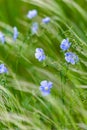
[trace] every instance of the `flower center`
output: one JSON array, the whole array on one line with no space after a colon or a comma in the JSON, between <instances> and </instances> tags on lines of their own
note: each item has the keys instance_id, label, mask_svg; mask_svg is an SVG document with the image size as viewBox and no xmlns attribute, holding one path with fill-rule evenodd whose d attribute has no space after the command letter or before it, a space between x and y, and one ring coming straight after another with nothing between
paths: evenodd
<instances>
[{"instance_id":1,"label":"flower center","mask_svg":"<svg viewBox=\"0 0 87 130\"><path fill-rule=\"evenodd\" d=\"M48 90L48 87L46 85L45 90Z\"/></svg>"}]
</instances>

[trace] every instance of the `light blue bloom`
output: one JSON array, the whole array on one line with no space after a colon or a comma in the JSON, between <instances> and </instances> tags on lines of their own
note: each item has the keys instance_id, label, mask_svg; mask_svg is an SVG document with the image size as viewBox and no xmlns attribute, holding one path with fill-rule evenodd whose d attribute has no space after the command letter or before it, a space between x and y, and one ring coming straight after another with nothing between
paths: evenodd
<instances>
[{"instance_id":1,"label":"light blue bloom","mask_svg":"<svg viewBox=\"0 0 87 130\"><path fill-rule=\"evenodd\" d=\"M35 21L32 25L31 30L32 34L36 34L38 30L38 23L36 22Z\"/></svg>"},{"instance_id":2,"label":"light blue bloom","mask_svg":"<svg viewBox=\"0 0 87 130\"><path fill-rule=\"evenodd\" d=\"M4 45L5 41L5 38L3 33L1 31L0 33L0 43L1 41Z\"/></svg>"},{"instance_id":3,"label":"light blue bloom","mask_svg":"<svg viewBox=\"0 0 87 130\"><path fill-rule=\"evenodd\" d=\"M17 38L19 33L18 32L18 31L17 27L14 27L13 30L14 31L13 35L13 39L15 42Z\"/></svg>"},{"instance_id":4,"label":"light blue bloom","mask_svg":"<svg viewBox=\"0 0 87 130\"><path fill-rule=\"evenodd\" d=\"M45 23L46 24L50 22L50 17L47 17L42 19L42 23Z\"/></svg>"},{"instance_id":5,"label":"light blue bloom","mask_svg":"<svg viewBox=\"0 0 87 130\"><path fill-rule=\"evenodd\" d=\"M30 19L31 19L37 16L37 10L33 9L35 10L32 10L28 11L27 17Z\"/></svg>"},{"instance_id":6,"label":"light blue bloom","mask_svg":"<svg viewBox=\"0 0 87 130\"><path fill-rule=\"evenodd\" d=\"M35 56L37 60L38 58L38 61L42 61L45 60L46 57L44 52L42 48L36 48Z\"/></svg>"},{"instance_id":7,"label":"light blue bloom","mask_svg":"<svg viewBox=\"0 0 87 130\"><path fill-rule=\"evenodd\" d=\"M77 55L71 52L66 52L65 55L65 59L68 63L75 64L77 63L79 59Z\"/></svg>"},{"instance_id":8,"label":"light blue bloom","mask_svg":"<svg viewBox=\"0 0 87 130\"><path fill-rule=\"evenodd\" d=\"M69 49L71 44L68 39L64 39L61 43L60 48L64 51L68 50Z\"/></svg>"},{"instance_id":9,"label":"light blue bloom","mask_svg":"<svg viewBox=\"0 0 87 130\"><path fill-rule=\"evenodd\" d=\"M53 83L49 81L45 80L43 81L41 81L40 86L41 84L40 89L40 90L43 96L45 96L49 94L50 94L50 90L52 87Z\"/></svg>"},{"instance_id":10,"label":"light blue bloom","mask_svg":"<svg viewBox=\"0 0 87 130\"><path fill-rule=\"evenodd\" d=\"M7 73L8 71L4 64L0 64L0 73Z\"/></svg>"}]
</instances>

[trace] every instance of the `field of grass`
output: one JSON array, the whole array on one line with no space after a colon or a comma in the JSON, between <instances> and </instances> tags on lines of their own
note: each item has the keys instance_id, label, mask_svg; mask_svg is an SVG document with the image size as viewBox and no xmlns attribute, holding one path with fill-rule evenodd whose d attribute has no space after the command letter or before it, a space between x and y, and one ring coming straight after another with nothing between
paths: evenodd
<instances>
[{"instance_id":1,"label":"field of grass","mask_svg":"<svg viewBox=\"0 0 87 130\"><path fill-rule=\"evenodd\" d=\"M6 73L0 73L0 130L87 130L87 0L0 0L0 31L4 34L6 42L3 45L0 40L0 64L4 64L9 71ZM68 38L71 44L69 51L73 52L78 56L79 60L76 64L73 65L66 62L64 55L65 52L59 47L63 39ZM41 93L40 88L40 83L45 80L50 81L54 84L49 95L45 96ZM36 48L43 48L46 58L44 61L40 62L35 57L35 52ZM34 8L38 12L37 16L31 19L27 18L27 14L29 10L34 10ZM33 34L31 33L32 23L38 22L38 28L37 33ZM18 27L18 38L13 42L13 27ZM50 17L50 22L46 24L42 24L42 19L46 17Z\"/></svg>"}]
</instances>

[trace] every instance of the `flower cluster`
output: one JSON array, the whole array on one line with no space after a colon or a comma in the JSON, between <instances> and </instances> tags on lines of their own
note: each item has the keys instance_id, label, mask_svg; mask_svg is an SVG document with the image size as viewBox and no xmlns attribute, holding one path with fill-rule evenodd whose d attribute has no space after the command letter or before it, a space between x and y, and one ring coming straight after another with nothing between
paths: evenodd
<instances>
[{"instance_id":1,"label":"flower cluster","mask_svg":"<svg viewBox=\"0 0 87 130\"><path fill-rule=\"evenodd\" d=\"M63 39L60 45L60 47L63 51L64 52L65 60L69 63L73 64L73 65L77 63L79 59L77 55L72 52L66 51L70 48L71 44L68 39ZM50 94L51 89L53 85L54 84L50 81L45 80L41 81L40 86L40 90L43 96L48 96L46 95ZM44 61L46 58L46 56L44 50L41 48L36 48L35 53L35 58L40 62ZM31 32L32 34L36 34L38 30L39 26L38 22L33 22L31 28ZM35 9L33 10L28 11L27 18L32 19L38 15L37 9L36 11ZM17 41L16 40L18 37L19 33L17 27L14 27L13 30L13 41ZM4 64L0 64L0 74L7 73L8 71L8 70L5 66ZM50 17L46 17L42 19L42 23L44 24L48 24L51 20ZM5 43L5 37L3 33L1 31L0 33L0 42Z\"/></svg>"},{"instance_id":2,"label":"flower cluster","mask_svg":"<svg viewBox=\"0 0 87 130\"><path fill-rule=\"evenodd\" d=\"M73 65L77 63L79 59L77 55L72 52L66 52L65 55L65 60L69 63L73 64ZM71 44L68 39L65 39L61 42L60 47L63 51L66 51L70 48Z\"/></svg>"},{"instance_id":3,"label":"flower cluster","mask_svg":"<svg viewBox=\"0 0 87 130\"><path fill-rule=\"evenodd\" d=\"M50 90L52 87L52 85L53 83L49 81L43 80L45 81L41 81L40 86L41 84L40 88L40 92L41 90L42 95L46 96L46 95L50 94ZM35 53L35 58L40 62L45 60L46 58L46 56L43 49L41 48L36 48ZM37 16L38 13L37 10L33 9L35 10L32 10L28 11L27 18L32 19ZM38 30L39 26L40 25L36 22L33 22L31 28L31 32L32 34L36 34ZM48 17L42 19L42 23L46 24L50 22L50 18Z\"/></svg>"},{"instance_id":4,"label":"flower cluster","mask_svg":"<svg viewBox=\"0 0 87 130\"><path fill-rule=\"evenodd\" d=\"M77 55L71 52L67 52L68 49L70 48L71 44L68 39L63 39L61 43L60 47L63 51L64 52L65 52L64 56L65 54L65 60L69 63L73 64L73 65L79 61L77 60L79 60ZM42 95L46 96L47 95L50 93L50 88L51 90L52 86L53 83L49 81L45 80L43 81L41 81L40 86L41 84L40 89L41 93L42 91ZM35 53L35 58L40 62L45 60L46 58L46 56L43 49L41 48L36 48ZM36 10L32 10L28 12L27 16L30 20L31 19L37 16L38 12ZM38 30L38 23L36 22L35 21L32 25L31 29L32 33L32 34L36 34ZM42 19L42 23L46 24L50 22L50 18L48 17Z\"/></svg>"},{"instance_id":5,"label":"flower cluster","mask_svg":"<svg viewBox=\"0 0 87 130\"><path fill-rule=\"evenodd\" d=\"M38 15L38 13L36 9L35 9L28 11L27 17L28 19L32 19ZM31 32L32 34L36 34L38 30L39 26L40 25L36 22L34 22L31 27ZM50 17L46 17L42 19L42 23L46 24L50 22Z\"/></svg>"},{"instance_id":6,"label":"flower cluster","mask_svg":"<svg viewBox=\"0 0 87 130\"><path fill-rule=\"evenodd\" d=\"M48 95L50 92L51 87L52 89L52 85L53 83L49 81L43 80L45 81L43 81L40 83L41 87L40 85L40 90L44 96ZM45 60L46 58L46 56L43 49L41 48L36 48L35 56L36 60L37 58L39 62L40 60L40 62ZM33 9L35 10L32 10L28 11L27 18L32 19L37 16L38 13L37 10ZM36 34L38 30L39 24L37 22L33 22L31 28L31 32L32 34ZM18 37L19 33L17 27L13 27L13 41L17 41L16 40ZM5 66L4 64L0 64L0 74L7 73L8 71L8 70ZM5 43L5 37L3 33L1 31L0 33L0 42ZM50 22L50 18L48 17L46 17L42 19L42 23L46 24Z\"/></svg>"}]
</instances>

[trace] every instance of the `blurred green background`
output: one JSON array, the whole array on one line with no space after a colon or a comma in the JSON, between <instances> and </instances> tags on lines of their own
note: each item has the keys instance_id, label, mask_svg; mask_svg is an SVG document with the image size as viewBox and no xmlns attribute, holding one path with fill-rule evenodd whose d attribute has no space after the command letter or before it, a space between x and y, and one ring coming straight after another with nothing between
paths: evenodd
<instances>
[{"instance_id":1,"label":"blurred green background","mask_svg":"<svg viewBox=\"0 0 87 130\"><path fill-rule=\"evenodd\" d=\"M4 33L6 38L6 44L2 45L0 42L0 62L5 64L9 71L8 75L0 75L0 130L87 130L87 0L0 0L0 31ZM67 65L64 59L64 55L60 48L60 44L63 39L68 37L72 45L71 50L77 54L79 58L79 62L75 65ZM50 95L46 97L42 96L39 90L40 82L43 80L49 80L53 82L53 87ZM47 57L45 62L39 63L35 58L35 49L39 47L43 48ZM31 35L30 32L31 25L34 21L39 23L39 32L35 35ZM27 19L26 14L27 16L28 11L34 9L38 9L38 16L32 20ZM19 32L19 36L15 44L12 39L14 25L18 28ZM47 25L42 26L41 19L46 16L48 16L51 18L51 22Z\"/></svg>"}]
</instances>

